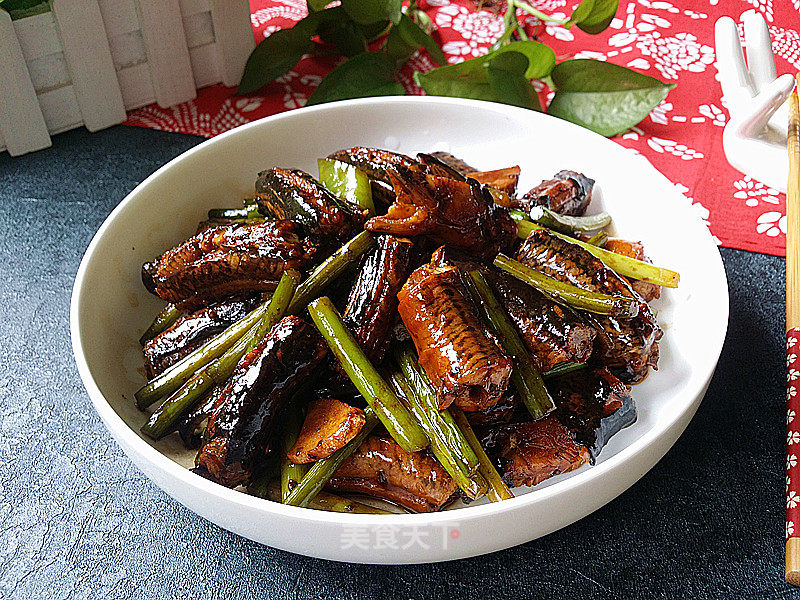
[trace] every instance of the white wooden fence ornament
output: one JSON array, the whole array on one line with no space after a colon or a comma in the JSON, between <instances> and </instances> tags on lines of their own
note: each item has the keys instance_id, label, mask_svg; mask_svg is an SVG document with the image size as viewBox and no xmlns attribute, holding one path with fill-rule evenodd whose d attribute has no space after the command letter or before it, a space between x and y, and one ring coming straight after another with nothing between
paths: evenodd
<instances>
[{"instance_id":1,"label":"white wooden fence ornament","mask_svg":"<svg viewBox=\"0 0 800 600\"><path fill-rule=\"evenodd\" d=\"M50 11L12 21L5 11L0 10L0 123L0 151L6 149L13 156L50 146L50 135L83 125L92 132L125 121L125 112L154 102L165 108L195 98L197 89L212 84L237 85L254 44L248 0L50 0Z\"/></svg>"}]
</instances>

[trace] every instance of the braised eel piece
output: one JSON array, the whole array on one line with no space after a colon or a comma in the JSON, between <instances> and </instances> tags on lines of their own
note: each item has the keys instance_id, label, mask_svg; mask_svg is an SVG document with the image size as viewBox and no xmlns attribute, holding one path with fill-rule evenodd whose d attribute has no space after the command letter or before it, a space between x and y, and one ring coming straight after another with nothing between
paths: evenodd
<instances>
[{"instance_id":1,"label":"braised eel piece","mask_svg":"<svg viewBox=\"0 0 800 600\"><path fill-rule=\"evenodd\" d=\"M414 237L420 235L431 237L434 241L471 252L479 257L493 257L499 251L510 247L514 240L516 227L506 208L497 205L489 189L472 180L464 181L432 174L429 166L416 164L411 166L395 165L387 172L397 197L386 214L371 218L365 225L372 232Z\"/></svg>"},{"instance_id":2,"label":"braised eel piece","mask_svg":"<svg viewBox=\"0 0 800 600\"><path fill-rule=\"evenodd\" d=\"M417 158L420 164L423 172L428 175L453 179L459 181L466 181L466 176L460 171L454 168L447 163L441 160L434 154L418 153Z\"/></svg>"},{"instance_id":3,"label":"braised eel piece","mask_svg":"<svg viewBox=\"0 0 800 600\"><path fill-rule=\"evenodd\" d=\"M578 216L583 215L591 200L592 191L595 181L576 171L562 170L551 179L544 181L519 198L512 200L512 207L521 209L528 213L534 206L543 206L559 214Z\"/></svg>"},{"instance_id":4,"label":"braised eel piece","mask_svg":"<svg viewBox=\"0 0 800 600\"><path fill-rule=\"evenodd\" d=\"M193 313L181 316L171 327L146 342L142 349L145 360L145 369L149 380L155 377L190 353L206 341L243 317L257 305L259 295L253 295L246 298L233 298L212 304Z\"/></svg>"},{"instance_id":5,"label":"braised eel piece","mask_svg":"<svg viewBox=\"0 0 800 600\"><path fill-rule=\"evenodd\" d=\"M645 262L650 262L644 251L644 247L642 243L637 241L630 241L618 238L610 238L605 242L604 249ZM634 289L647 303L660 297L661 291L661 287L655 284L634 279L626 278Z\"/></svg>"},{"instance_id":6,"label":"braised eel piece","mask_svg":"<svg viewBox=\"0 0 800 600\"><path fill-rule=\"evenodd\" d=\"M436 390L440 408L445 408L454 402L465 411L483 410L496 403L507 389L512 369L511 361L477 316L476 310L462 288L458 269L441 259L442 248L434 254L431 262L420 267L412 273L398 295L400 316L413 341L419 356L419 362Z\"/></svg>"},{"instance_id":7,"label":"braised eel piece","mask_svg":"<svg viewBox=\"0 0 800 600\"><path fill-rule=\"evenodd\" d=\"M456 179L463 180L467 178L473 179L480 183L500 190L509 196L515 195L521 171L520 166L515 166L488 171L480 171L472 167L462 160L446 152L434 152L430 154L418 154L420 161L428 165L436 165L446 167L451 174L456 173Z\"/></svg>"},{"instance_id":8,"label":"braised eel piece","mask_svg":"<svg viewBox=\"0 0 800 600\"><path fill-rule=\"evenodd\" d=\"M587 448L576 441L568 428L560 422L556 416L551 415L535 422L517 423L492 427L484 431L482 443L491 456L495 457L500 466L503 477L511 486L534 486L551 477L575 470L590 462L591 457Z\"/></svg>"},{"instance_id":9,"label":"braised eel piece","mask_svg":"<svg viewBox=\"0 0 800 600\"><path fill-rule=\"evenodd\" d=\"M209 218L198 223L195 233L198 234L213 228L225 225L234 225L241 224L246 222L257 223L263 222L263 219L240 219L218 218Z\"/></svg>"},{"instance_id":10,"label":"braised eel piece","mask_svg":"<svg viewBox=\"0 0 800 600\"><path fill-rule=\"evenodd\" d=\"M497 403L481 411L475 411L464 413L473 427L479 427L498 424L503 424L511 422L521 403L519 396L512 390L505 393Z\"/></svg>"},{"instance_id":11,"label":"braised eel piece","mask_svg":"<svg viewBox=\"0 0 800 600\"><path fill-rule=\"evenodd\" d=\"M292 222L283 220L214 227L197 234L142 267L142 280L147 289L168 302L176 303L182 310L192 310L232 295L237 295L274 289L284 270L293 269L303 270L313 263L318 247L310 239L301 239L299 227Z\"/></svg>"},{"instance_id":12,"label":"braised eel piece","mask_svg":"<svg viewBox=\"0 0 800 600\"><path fill-rule=\"evenodd\" d=\"M515 166L488 171L479 171L468 173L468 177L474 179L480 183L505 192L509 197L513 197L516 192L517 186L521 171L520 166Z\"/></svg>"},{"instance_id":13,"label":"braised eel piece","mask_svg":"<svg viewBox=\"0 0 800 600\"><path fill-rule=\"evenodd\" d=\"M426 452L406 452L388 436L372 436L367 438L336 472L326 485L331 491L361 493L381 498L415 512L430 512L439 510L452 499L458 490L456 484L439 463Z\"/></svg>"},{"instance_id":14,"label":"braised eel piece","mask_svg":"<svg viewBox=\"0 0 800 600\"><path fill-rule=\"evenodd\" d=\"M430 155L462 175L466 176L467 174L478 171L476 169L461 159L447 152L441 151L431 152Z\"/></svg>"},{"instance_id":15,"label":"braised eel piece","mask_svg":"<svg viewBox=\"0 0 800 600\"><path fill-rule=\"evenodd\" d=\"M287 219L302 225L308 233L318 235L324 238L344 242L360 231L367 215L366 211L356 205L337 197L310 175L300 170L274 168L259 173L255 186L259 210L264 214L271 215L278 219Z\"/></svg>"},{"instance_id":16,"label":"braised eel piece","mask_svg":"<svg viewBox=\"0 0 800 600\"><path fill-rule=\"evenodd\" d=\"M593 349L593 344L596 334L594 328L586 323L573 311L554 302L533 288L505 274L492 270L487 270L486 275L497 294L499 300L510 316L532 356L537 369L541 374L549 371L564 363L584 363L588 361Z\"/></svg>"},{"instance_id":17,"label":"braised eel piece","mask_svg":"<svg viewBox=\"0 0 800 600\"><path fill-rule=\"evenodd\" d=\"M357 340L369 359L375 363L382 363L391 339L390 334L395 321L398 300L397 295L408 275L413 244L410 240L387 235L378 236L376 245L366 255L350 292L344 314L344 321Z\"/></svg>"},{"instance_id":18,"label":"braised eel piece","mask_svg":"<svg viewBox=\"0 0 800 600\"><path fill-rule=\"evenodd\" d=\"M548 388L556 404L555 415L570 431L577 442L587 447L593 460L613 435L636 421L636 408L626 385L604 368L593 368L574 371L548 381Z\"/></svg>"},{"instance_id":19,"label":"braised eel piece","mask_svg":"<svg viewBox=\"0 0 800 600\"><path fill-rule=\"evenodd\" d=\"M296 464L305 464L329 457L335 452L345 446L351 439L357 435L365 423L365 415L362 409L348 405L334 398L319 398L309 403L309 407L300 432L295 443L287 452L288 459Z\"/></svg>"},{"instance_id":20,"label":"braised eel piece","mask_svg":"<svg viewBox=\"0 0 800 600\"><path fill-rule=\"evenodd\" d=\"M637 383L646 377L649 367L657 368L658 352L658 341L663 334L646 302L634 291L626 280L607 267L597 258L579 246L556 236L545 230L536 230L522 243L517 254L517 259L546 275L588 291L635 298L639 303L639 311L636 317L629 319L586 313L581 313L587 323L591 324L597 332L593 356L626 383Z\"/></svg>"},{"instance_id":21,"label":"braised eel piece","mask_svg":"<svg viewBox=\"0 0 800 600\"><path fill-rule=\"evenodd\" d=\"M356 166L364 172L369 179L391 185L391 181L389 177L389 171L395 167L414 168L419 168L417 161L405 155L386 150L364 147L352 147L354 148L340 150L329 155L328 158Z\"/></svg>"},{"instance_id":22,"label":"braised eel piece","mask_svg":"<svg viewBox=\"0 0 800 600\"><path fill-rule=\"evenodd\" d=\"M327 352L327 347L315 327L291 315L280 320L258 345L243 357L228 382L216 390L213 411L208 421L204 444L200 450L196 460L199 473L223 485L233 487L248 480L257 462L264 455L271 438L276 417L294 394L320 365Z\"/></svg>"}]
</instances>

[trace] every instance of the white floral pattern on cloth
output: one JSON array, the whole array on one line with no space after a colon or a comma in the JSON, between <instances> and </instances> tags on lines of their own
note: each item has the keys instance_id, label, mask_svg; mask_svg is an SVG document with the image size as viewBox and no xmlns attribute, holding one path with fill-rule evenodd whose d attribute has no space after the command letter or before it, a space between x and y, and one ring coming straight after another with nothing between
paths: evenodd
<instances>
[{"instance_id":1,"label":"white floral pattern on cloth","mask_svg":"<svg viewBox=\"0 0 800 600\"><path fill-rule=\"evenodd\" d=\"M772 40L773 52L778 56L784 59L795 67L800 69L800 35L797 31L784 29L777 27L770 27L769 29Z\"/></svg>"},{"instance_id":2,"label":"white floral pattern on cloth","mask_svg":"<svg viewBox=\"0 0 800 600\"><path fill-rule=\"evenodd\" d=\"M742 12L756 9L768 19L779 74L800 69L800 0L621 0L617 14L607 31L591 36L575 27L568 30L554 23L545 23L521 11L517 15L528 33L552 47L559 61L571 58L591 58L625 66L678 85L647 119L613 141L646 158L673 182L680 181L701 217L708 222L713 235L725 246L776 254L785 252L785 197L736 171L725 160L721 140L728 115L723 103L714 65L714 22L724 14L739 22ZM285 76L247 99L235 97L232 90L218 85L199 90L197 100L167 110L153 105L131 112L127 124L211 136L248 121L303 106L320 81L339 61L327 56L307 56ZM433 36L443 49L449 64L485 55L503 31L504 0L418 0L418 6L428 14L437 28ZM256 41L303 18L307 13L305 0L250 0ZM434 66L426 52L420 52L401 70L398 79L410 95L423 93L413 80L413 70L428 71ZM534 7L548 14L568 15L579 0L531 0ZM535 84L544 105L554 93L543 85Z\"/></svg>"},{"instance_id":3,"label":"white floral pattern on cloth","mask_svg":"<svg viewBox=\"0 0 800 600\"><path fill-rule=\"evenodd\" d=\"M781 213L776 211L767 211L758 216L756 223L756 229L757 233L766 235L770 237L775 237L781 234L786 234L786 227L787 217Z\"/></svg>"},{"instance_id":4,"label":"white floral pattern on cloth","mask_svg":"<svg viewBox=\"0 0 800 600\"><path fill-rule=\"evenodd\" d=\"M656 67L666 79L677 80L680 71L703 72L714 60L714 50L711 46L698 42L696 37L688 33L678 33L674 36L664 38L656 31L655 33L639 37L636 44L642 54L652 59Z\"/></svg>"},{"instance_id":5,"label":"white floral pattern on cloth","mask_svg":"<svg viewBox=\"0 0 800 600\"><path fill-rule=\"evenodd\" d=\"M441 47L445 53L451 55L448 60L450 63L461 62L467 58L477 57L486 54L490 46L500 38L504 29L503 20L499 14L484 10L472 12L464 6L449 5L440 8L436 16L435 21L437 28L448 28L458 32L463 39L446 43Z\"/></svg>"},{"instance_id":6,"label":"white floral pattern on cloth","mask_svg":"<svg viewBox=\"0 0 800 600\"><path fill-rule=\"evenodd\" d=\"M168 131L187 133L207 137L213 137L240 125L249 122L248 113L255 111L262 104L262 99L257 97L244 97L240 98L229 98L223 104L220 110L213 114L200 111L194 103L187 103L166 109L151 105L137 111L138 117L145 126Z\"/></svg>"},{"instance_id":7,"label":"white floral pattern on cloth","mask_svg":"<svg viewBox=\"0 0 800 600\"><path fill-rule=\"evenodd\" d=\"M254 27L259 28L264 27L261 33L264 38L284 26L297 21L308 15L307 4L305 0L276 0L274 5L254 11L251 15L251 20Z\"/></svg>"},{"instance_id":8,"label":"white floral pattern on cloth","mask_svg":"<svg viewBox=\"0 0 800 600\"><path fill-rule=\"evenodd\" d=\"M757 9L765 18L768 22L772 22L774 19L773 0L747 0L747 2Z\"/></svg>"},{"instance_id":9,"label":"white floral pattern on cloth","mask_svg":"<svg viewBox=\"0 0 800 600\"><path fill-rule=\"evenodd\" d=\"M734 198L745 200L745 205L749 207L756 207L762 202L773 205L778 205L780 201L778 191L756 180L749 176L746 176L734 182L734 187L737 191L733 195Z\"/></svg>"},{"instance_id":10,"label":"white floral pattern on cloth","mask_svg":"<svg viewBox=\"0 0 800 600\"><path fill-rule=\"evenodd\" d=\"M800 401L797 388L800 384L800 334L800 329L795 328L787 331L786 341L787 353L787 412L786 423L787 431L786 476L786 537L794 537L795 531L794 525L800 518L800 496L796 482L800 481L800 464L797 447L800 442L800 432L797 428L799 423L795 419Z\"/></svg>"}]
</instances>

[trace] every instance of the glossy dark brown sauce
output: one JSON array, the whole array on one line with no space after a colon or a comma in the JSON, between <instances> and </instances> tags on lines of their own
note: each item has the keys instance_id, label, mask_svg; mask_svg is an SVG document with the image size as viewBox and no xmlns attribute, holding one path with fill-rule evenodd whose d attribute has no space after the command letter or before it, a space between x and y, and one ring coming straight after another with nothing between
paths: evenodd
<instances>
[{"instance_id":1,"label":"glossy dark brown sauce","mask_svg":"<svg viewBox=\"0 0 800 600\"><path fill-rule=\"evenodd\" d=\"M357 339L365 353L374 363L382 363L389 346L391 330L397 320L397 295L408 276L413 245L410 240L387 235L378 236L377 244L368 253L362 264L349 295L344 313L344 322Z\"/></svg>"},{"instance_id":2,"label":"glossy dark brown sauce","mask_svg":"<svg viewBox=\"0 0 800 600\"><path fill-rule=\"evenodd\" d=\"M166 301L180 305L188 311L232 295L273 290L285 269L305 269L313 263L317 250L316 243L300 237L299 226L286 220L215 227L204 231L165 253L154 261L142 266L142 279L146 288Z\"/></svg>"},{"instance_id":3,"label":"glossy dark brown sauce","mask_svg":"<svg viewBox=\"0 0 800 600\"><path fill-rule=\"evenodd\" d=\"M232 298L209 306L179 318L174 325L145 343L143 350L146 371L150 380L183 358L206 341L243 317L256 306L259 296L252 296L246 299Z\"/></svg>"},{"instance_id":4,"label":"glossy dark brown sauce","mask_svg":"<svg viewBox=\"0 0 800 600\"><path fill-rule=\"evenodd\" d=\"M429 512L438 510L451 500L458 489L452 479L438 462L425 452L407 453L388 436L369 436L337 471L326 487L331 490L363 493L379 497L415 512Z\"/></svg>"},{"instance_id":5,"label":"glossy dark brown sauce","mask_svg":"<svg viewBox=\"0 0 800 600\"><path fill-rule=\"evenodd\" d=\"M559 238L544 230L535 230L522 244L517 253L517 259L544 274L588 291L634 298L639 301L639 314L631 319L622 319L614 317L584 313L585 320L597 330L595 357L625 381L631 383L639 382L647 375L649 367L657 368L658 342L662 333L649 306L632 290L629 283L580 246Z\"/></svg>"},{"instance_id":6,"label":"glossy dark brown sauce","mask_svg":"<svg viewBox=\"0 0 800 600\"><path fill-rule=\"evenodd\" d=\"M271 436L276 415L281 411L294 393L320 364L327 352L327 347L315 328L297 317L284 317L253 350L244 356L227 383L217 394L206 433L206 442L198 454L197 464L208 471L215 480L224 485L234 486L248 479L257 458L263 456Z\"/></svg>"},{"instance_id":7,"label":"glossy dark brown sauce","mask_svg":"<svg viewBox=\"0 0 800 600\"><path fill-rule=\"evenodd\" d=\"M519 198L512 202L512 206L528 212L535 206L543 206L559 214L578 216L583 215L591 200L591 195L595 181L581 174L573 171L564 170L559 172L551 179L544 181Z\"/></svg>"},{"instance_id":8,"label":"glossy dark brown sauce","mask_svg":"<svg viewBox=\"0 0 800 600\"><path fill-rule=\"evenodd\" d=\"M399 294L399 313L417 349L420 364L436 389L440 407L444 408L454 401L464 410L482 410L498 401L507 388L512 368L511 361L478 318L475 308L460 287L460 277L456 267L444 264L435 256L431 263L424 265L413 272Z\"/></svg>"}]
</instances>

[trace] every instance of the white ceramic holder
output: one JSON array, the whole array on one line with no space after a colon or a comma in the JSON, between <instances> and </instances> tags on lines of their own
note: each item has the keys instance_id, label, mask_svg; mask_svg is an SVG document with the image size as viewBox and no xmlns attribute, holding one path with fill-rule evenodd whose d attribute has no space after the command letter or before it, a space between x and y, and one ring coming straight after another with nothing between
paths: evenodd
<instances>
[{"instance_id":1,"label":"white ceramic holder","mask_svg":"<svg viewBox=\"0 0 800 600\"><path fill-rule=\"evenodd\" d=\"M0 10L0 112L0 151L6 149L13 156L50 146L50 135L83 125L93 132L120 123L125 119L126 111L155 102L165 108L196 98L196 89L213 84L237 85L254 43L248 0L50 0L50 11L12 21L7 12Z\"/></svg>"},{"instance_id":2,"label":"white ceramic holder","mask_svg":"<svg viewBox=\"0 0 800 600\"><path fill-rule=\"evenodd\" d=\"M751 10L742 15L747 58L746 62L736 23L729 17L722 17L716 22L715 35L717 66L724 102L731 117L723 132L723 145L726 157L732 166L766 185L785 192L787 187L788 167L786 148L787 139L788 113L785 103L794 87L794 78L790 73L777 77L771 41L767 23L759 13Z\"/></svg>"}]
</instances>

